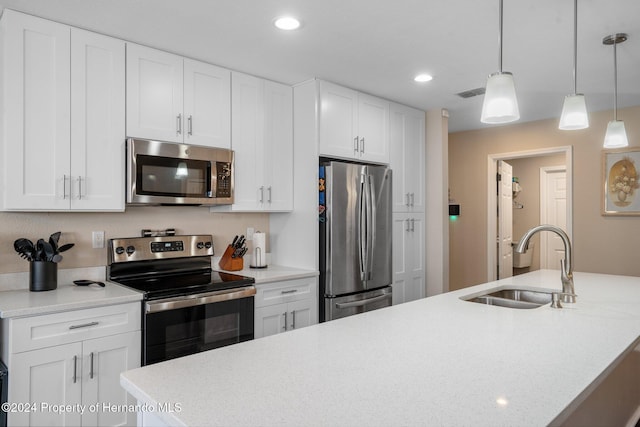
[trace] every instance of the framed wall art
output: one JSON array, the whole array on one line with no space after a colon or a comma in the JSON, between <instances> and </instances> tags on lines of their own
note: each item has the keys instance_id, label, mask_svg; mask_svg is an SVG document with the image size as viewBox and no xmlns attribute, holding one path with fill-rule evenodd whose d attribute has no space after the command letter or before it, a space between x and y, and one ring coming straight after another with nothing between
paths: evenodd
<instances>
[{"instance_id":1,"label":"framed wall art","mask_svg":"<svg viewBox=\"0 0 640 427\"><path fill-rule=\"evenodd\" d=\"M602 155L603 171L603 215L635 215L640 216L640 182L639 178L640 166L640 147L636 148L628 148L608 151L604 151Z\"/></svg>"}]
</instances>

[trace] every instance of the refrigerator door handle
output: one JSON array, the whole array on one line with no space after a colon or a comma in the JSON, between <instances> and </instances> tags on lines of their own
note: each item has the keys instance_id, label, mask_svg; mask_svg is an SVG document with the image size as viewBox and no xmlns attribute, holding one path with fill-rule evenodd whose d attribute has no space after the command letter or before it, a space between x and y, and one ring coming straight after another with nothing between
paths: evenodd
<instances>
[{"instance_id":1,"label":"refrigerator door handle","mask_svg":"<svg viewBox=\"0 0 640 427\"><path fill-rule=\"evenodd\" d=\"M368 304L393 297L391 293L381 295L374 297L362 300L344 303L335 303L336 308L342 309L345 308L359 307Z\"/></svg>"},{"instance_id":2,"label":"refrigerator door handle","mask_svg":"<svg viewBox=\"0 0 640 427\"><path fill-rule=\"evenodd\" d=\"M367 198L366 193L366 175L361 175L360 182L359 218L360 222L359 227L359 247L360 269L360 278L366 290L366 272L368 271L367 242L367 210L366 203Z\"/></svg>"},{"instance_id":3,"label":"refrigerator door handle","mask_svg":"<svg viewBox=\"0 0 640 427\"><path fill-rule=\"evenodd\" d=\"M376 241L376 218L377 214L376 207L376 199L373 176L369 174L368 178L369 180L368 184L369 196L369 218L368 222L369 228L369 235L367 240L368 246L367 250L368 260L368 280L372 279L373 265L373 253Z\"/></svg>"}]
</instances>

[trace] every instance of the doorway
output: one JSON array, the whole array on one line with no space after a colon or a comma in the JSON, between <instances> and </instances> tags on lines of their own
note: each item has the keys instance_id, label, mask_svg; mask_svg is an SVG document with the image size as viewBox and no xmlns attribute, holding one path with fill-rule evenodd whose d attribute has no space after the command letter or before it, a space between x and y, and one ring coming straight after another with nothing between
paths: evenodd
<instances>
[{"instance_id":1,"label":"doorway","mask_svg":"<svg viewBox=\"0 0 640 427\"><path fill-rule=\"evenodd\" d=\"M496 182L499 162L505 161L513 166L513 183L518 182L518 191L512 201L513 212L503 212L502 218L507 219L511 213L513 220L512 240L516 243L524 232L531 227L543 222L554 222L542 212L543 203L540 199L542 195L542 182L544 173L545 179L560 176L555 174L564 168L564 178L562 187L564 203L556 204L554 215L562 217L564 228L571 239L572 236L572 146L506 153L488 155L488 165L487 186L488 190L487 205L487 262L488 280L492 281L498 278L501 258L505 258L504 250L499 253L498 248L508 246L500 243L504 236L500 235L499 198ZM542 250L540 242L534 245L532 269L539 269ZM541 233L534 239L545 238L547 247L551 247L554 243L548 233ZM508 277L504 269L500 274L500 278ZM544 210L547 214L551 203L547 203ZM554 260L548 268L557 268ZM550 187L545 187L544 191L548 193ZM547 168L549 162L555 166Z\"/></svg>"}]
</instances>

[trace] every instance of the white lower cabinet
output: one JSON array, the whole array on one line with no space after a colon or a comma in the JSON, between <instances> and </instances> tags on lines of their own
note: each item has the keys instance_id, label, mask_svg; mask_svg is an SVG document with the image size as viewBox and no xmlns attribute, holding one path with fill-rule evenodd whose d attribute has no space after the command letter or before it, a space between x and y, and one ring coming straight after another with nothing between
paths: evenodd
<instances>
[{"instance_id":1,"label":"white lower cabinet","mask_svg":"<svg viewBox=\"0 0 640 427\"><path fill-rule=\"evenodd\" d=\"M136 403L119 384L119 373L141 366L140 303L132 303L22 318L2 319L2 327L4 339L2 353L10 373L8 401L19 404L28 404L29 411L8 412L8 426L132 426L136 424L136 413L124 410L122 406Z\"/></svg>"},{"instance_id":2,"label":"white lower cabinet","mask_svg":"<svg viewBox=\"0 0 640 427\"><path fill-rule=\"evenodd\" d=\"M393 301L394 305L418 299L425 297L425 282L424 221L424 214L406 213L395 213L393 217Z\"/></svg>"},{"instance_id":3,"label":"white lower cabinet","mask_svg":"<svg viewBox=\"0 0 640 427\"><path fill-rule=\"evenodd\" d=\"M258 338L292 330L318 323L317 277L304 278L274 283L256 285L255 310L255 324L254 337Z\"/></svg>"}]
</instances>

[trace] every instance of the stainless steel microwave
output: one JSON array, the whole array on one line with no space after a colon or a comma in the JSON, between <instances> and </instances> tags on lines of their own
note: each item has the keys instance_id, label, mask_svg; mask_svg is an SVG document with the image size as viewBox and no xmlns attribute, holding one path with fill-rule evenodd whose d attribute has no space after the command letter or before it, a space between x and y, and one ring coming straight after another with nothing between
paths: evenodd
<instances>
[{"instance_id":1,"label":"stainless steel microwave","mask_svg":"<svg viewBox=\"0 0 640 427\"><path fill-rule=\"evenodd\" d=\"M233 172L234 152L228 149L128 138L126 142L127 170L127 188L126 203L132 205L220 205L233 203Z\"/></svg>"}]
</instances>

